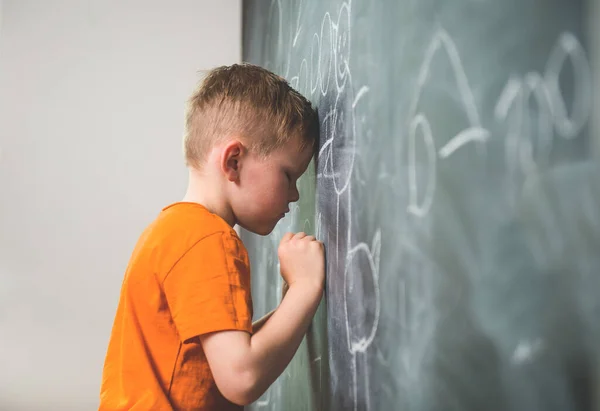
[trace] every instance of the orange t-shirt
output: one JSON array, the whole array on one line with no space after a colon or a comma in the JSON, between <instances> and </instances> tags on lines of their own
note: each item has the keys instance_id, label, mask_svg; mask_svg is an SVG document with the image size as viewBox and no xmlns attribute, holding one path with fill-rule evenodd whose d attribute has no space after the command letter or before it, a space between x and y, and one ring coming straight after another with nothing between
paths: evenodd
<instances>
[{"instance_id":1,"label":"orange t-shirt","mask_svg":"<svg viewBox=\"0 0 600 411\"><path fill-rule=\"evenodd\" d=\"M201 345L195 337L206 333L223 330L242 330L252 333L252 308L250 284L250 268L246 249L234 230L222 219L199 204L179 202L164 208L155 221L144 231L134 250L123 280L119 302L104 364L99 411L126 410L242 410L240 406L234 405L224 398L217 388Z\"/></svg>"}]
</instances>

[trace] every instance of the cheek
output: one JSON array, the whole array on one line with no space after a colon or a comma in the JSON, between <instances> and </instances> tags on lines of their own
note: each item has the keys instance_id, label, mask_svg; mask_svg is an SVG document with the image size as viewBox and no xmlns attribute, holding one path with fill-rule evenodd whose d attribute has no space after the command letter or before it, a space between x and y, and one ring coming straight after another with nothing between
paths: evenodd
<instances>
[{"instance_id":1,"label":"cheek","mask_svg":"<svg viewBox=\"0 0 600 411\"><path fill-rule=\"evenodd\" d=\"M253 205L262 209L269 209L274 207L281 208L282 204L285 206L287 199L288 182L284 176L280 177L271 173L263 172L258 172L252 174L246 182L246 197Z\"/></svg>"},{"instance_id":2,"label":"cheek","mask_svg":"<svg viewBox=\"0 0 600 411\"><path fill-rule=\"evenodd\" d=\"M288 186L287 179L283 178L271 177L272 178L263 180L260 184L260 188L257 192L258 196L262 198L259 200L264 203L279 207L282 204L286 202L287 198L287 192Z\"/></svg>"}]
</instances>

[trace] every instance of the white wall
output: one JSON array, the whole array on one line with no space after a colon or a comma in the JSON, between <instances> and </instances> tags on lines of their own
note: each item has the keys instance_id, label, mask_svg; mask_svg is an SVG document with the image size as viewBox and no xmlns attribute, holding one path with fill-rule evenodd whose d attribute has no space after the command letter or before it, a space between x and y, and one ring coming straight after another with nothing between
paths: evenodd
<instances>
[{"instance_id":1,"label":"white wall","mask_svg":"<svg viewBox=\"0 0 600 411\"><path fill-rule=\"evenodd\" d=\"M180 0L3 0L0 40L0 410L97 410L102 365L125 267L140 232L164 206L183 197L187 176L183 163L181 138L183 130L184 104L199 77L197 70L241 60L241 1Z\"/></svg>"}]
</instances>

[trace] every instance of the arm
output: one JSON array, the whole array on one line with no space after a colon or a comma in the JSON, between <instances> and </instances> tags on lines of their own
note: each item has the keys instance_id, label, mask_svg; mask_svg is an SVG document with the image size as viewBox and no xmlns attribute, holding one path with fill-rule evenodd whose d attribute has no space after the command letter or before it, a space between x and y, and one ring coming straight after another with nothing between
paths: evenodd
<instances>
[{"instance_id":1,"label":"arm","mask_svg":"<svg viewBox=\"0 0 600 411\"><path fill-rule=\"evenodd\" d=\"M273 314L275 311L274 309L256 321L252 323L252 333L255 334L262 328L267 321Z\"/></svg>"},{"instance_id":2,"label":"arm","mask_svg":"<svg viewBox=\"0 0 600 411\"><path fill-rule=\"evenodd\" d=\"M275 311L274 309L259 319L252 324L252 333L254 334L258 332L264 325L273 314ZM284 281L282 285L282 292L281 299L283 299L288 289L287 283Z\"/></svg>"},{"instance_id":3,"label":"arm","mask_svg":"<svg viewBox=\"0 0 600 411\"><path fill-rule=\"evenodd\" d=\"M283 371L295 354L318 306L322 293L322 287L299 286L291 286L286 296L278 308L260 330L252 336L242 331L225 331L202 335L200 339L219 390L228 400L241 405L247 405L259 398Z\"/></svg>"},{"instance_id":4,"label":"arm","mask_svg":"<svg viewBox=\"0 0 600 411\"><path fill-rule=\"evenodd\" d=\"M279 250L282 274L289 288L282 302L260 329L254 335L241 331L223 331L201 335L200 340L217 386L223 395L232 402L242 405L246 405L258 399L283 371L293 357L302 340L316 311L323 293L324 271L324 252L322 243L316 241L313 237L300 233L295 235L287 234L282 241Z\"/></svg>"}]
</instances>

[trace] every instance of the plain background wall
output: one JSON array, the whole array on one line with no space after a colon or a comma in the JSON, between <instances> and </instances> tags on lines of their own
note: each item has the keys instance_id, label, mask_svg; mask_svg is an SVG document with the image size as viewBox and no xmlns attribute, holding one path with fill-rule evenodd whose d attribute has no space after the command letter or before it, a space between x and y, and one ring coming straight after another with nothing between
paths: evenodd
<instances>
[{"instance_id":1,"label":"plain background wall","mask_svg":"<svg viewBox=\"0 0 600 411\"><path fill-rule=\"evenodd\" d=\"M2 0L0 39L0 410L97 410L102 366L123 276L131 251L141 231L165 206L182 198L187 181L182 152L184 104L200 77L198 70L241 61L241 2L237 0Z\"/></svg>"}]
</instances>

